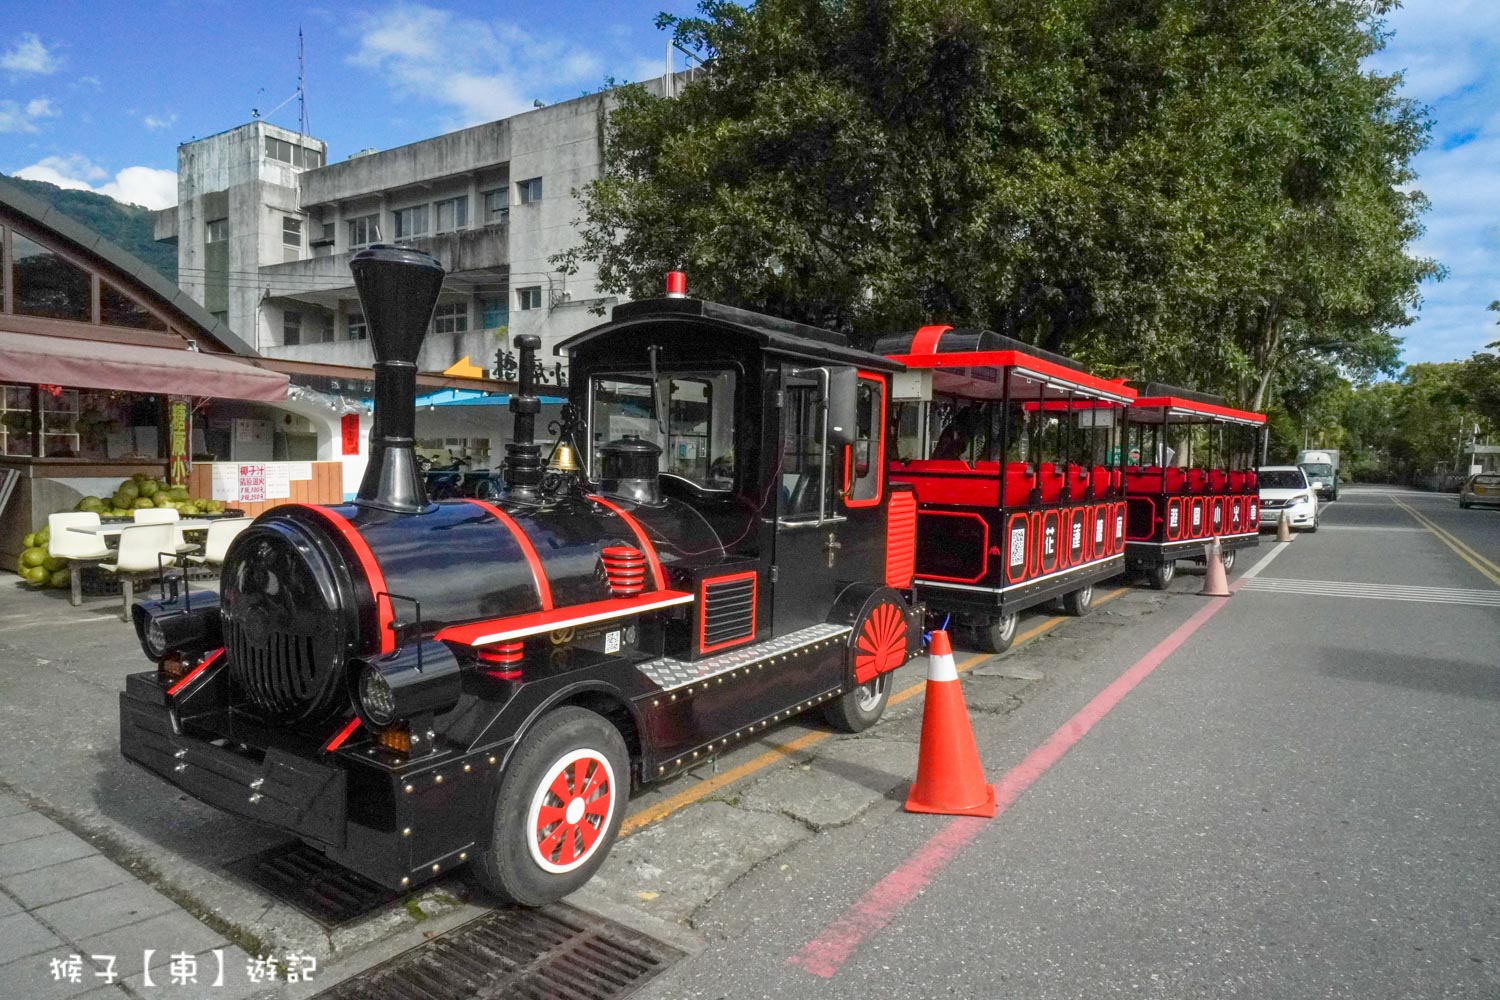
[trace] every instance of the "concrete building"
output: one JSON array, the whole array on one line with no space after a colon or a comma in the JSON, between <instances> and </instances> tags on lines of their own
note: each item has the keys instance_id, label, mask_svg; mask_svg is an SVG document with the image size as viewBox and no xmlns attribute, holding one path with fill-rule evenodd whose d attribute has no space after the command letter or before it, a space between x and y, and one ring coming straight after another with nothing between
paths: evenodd
<instances>
[{"instance_id":1,"label":"concrete building","mask_svg":"<svg viewBox=\"0 0 1500 1000\"><path fill-rule=\"evenodd\" d=\"M578 204L572 192L600 175L608 92L579 98L389 150L359 152L339 162L330 162L325 142L259 121L179 146L179 204L158 215L157 238L177 243L180 286L260 352L270 357L364 367L370 363L364 323L347 267L352 253L373 242L399 242L433 253L450 271L419 366L430 373L446 370L465 359L486 372L494 368L496 351L520 333L538 334L549 366L547 384L558 384L551 345L599 321L588 307L604 300L588 274L567 278L552 267L548 257L573 245Z\"/></svg>"}]
</instances>

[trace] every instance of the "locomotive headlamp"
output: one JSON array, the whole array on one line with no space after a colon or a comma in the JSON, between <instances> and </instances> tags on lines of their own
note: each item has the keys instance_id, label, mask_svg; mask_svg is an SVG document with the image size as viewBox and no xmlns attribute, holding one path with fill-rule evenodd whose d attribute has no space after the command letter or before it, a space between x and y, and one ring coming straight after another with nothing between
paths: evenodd
<instances>
[{"instance_id":1,"label":"locomotive headlamp","mask_svg":"<svg viewBox=\"0 0 1500 1000\"><path fill-rule=\"evenodd\" d=\"M159 662L172 652L191 660L223 645L219 595L210 591L199 591L162 601L137 602L132 611L136 632L146 657Z\"/></svg>"},{"instance_id":2,"label":"locomotive headlamp","mask_svg":"<svg viewBox=\"0 0 1500 1000\"><path fill-rule=\"evenodd\" d=\"M428 640L418 643L410 643L393 653L378 658L353 660L349 679L354 687L352 700L361 716L374 726L387 726L400 719L406 719L422 713L442 713L457 703L461 688L461 670L459 662L447 645L441 641Z\"/></svg>"}]
</instances>

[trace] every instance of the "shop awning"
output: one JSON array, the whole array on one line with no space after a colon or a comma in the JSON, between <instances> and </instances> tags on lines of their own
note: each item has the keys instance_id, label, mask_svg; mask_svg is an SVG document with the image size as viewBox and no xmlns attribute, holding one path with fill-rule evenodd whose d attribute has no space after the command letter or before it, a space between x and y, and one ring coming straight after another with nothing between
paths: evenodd
<instances>
[{"instance_id":1,"label":"shop awning","mask_svg":"<svg viewBox=\"0 0 1500 1000\"><path fill-rule=\"evenodd\" d=\"M236 358L187 350L0 331L0 380L157 394L174 394L281 403L287 398L289 376L264 370Z\"/></svg>"}]
</instances>

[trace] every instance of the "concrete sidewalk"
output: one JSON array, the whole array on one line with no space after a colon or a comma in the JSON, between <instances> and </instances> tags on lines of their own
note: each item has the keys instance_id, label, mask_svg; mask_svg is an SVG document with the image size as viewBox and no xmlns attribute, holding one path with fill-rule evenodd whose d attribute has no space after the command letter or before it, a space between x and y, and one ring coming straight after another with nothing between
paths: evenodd
<instances>
[{"instance_id":1,"label":"concrete sidewalk","mask_svg":"<svg viewBox=\"0 0 1500 1000\"><path fill-rule=\"evenodd\" d=\"M267 988L249 980L250 957L168 898L14 795L0 791L0 996L41 1000L55 998L184 997L209 995L235 1000Z\"/></svg>"}]
</instances>

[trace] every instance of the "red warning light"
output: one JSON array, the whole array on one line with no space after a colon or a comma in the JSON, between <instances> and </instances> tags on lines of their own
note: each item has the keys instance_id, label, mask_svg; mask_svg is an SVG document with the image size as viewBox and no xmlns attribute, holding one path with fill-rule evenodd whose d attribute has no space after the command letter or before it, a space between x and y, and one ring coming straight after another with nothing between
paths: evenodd
<instances>
[{"instance_id":1,"label":"red warning light","mask_svg":"<svg viewBox=\"0 0 1500 1000\"><path fill-rule=\"evenodd\" d=\"M686 273L681 271L671 271L666 274L666 297L686 297Z\"/></svg>"}]
</instances>

